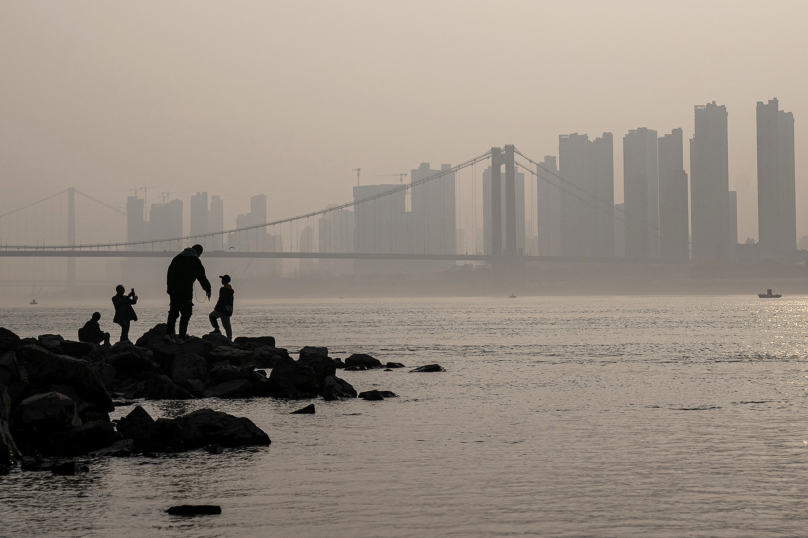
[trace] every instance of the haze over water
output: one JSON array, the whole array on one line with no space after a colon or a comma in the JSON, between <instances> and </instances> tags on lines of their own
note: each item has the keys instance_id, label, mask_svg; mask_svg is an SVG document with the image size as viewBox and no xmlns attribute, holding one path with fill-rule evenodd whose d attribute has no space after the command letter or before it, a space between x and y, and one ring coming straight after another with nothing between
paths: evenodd
<instances>
[{"instance_id":1,"label":"haze over water","mask_svg":"<svg viewBox=\"0 0 808 538\"><path fill-rule=\"evenodd\" d=\"M202 406L249 417L273 439L270 449L238 449L216 457L201 451L172 456L98 460L88 475L53 477L17 470L0 479L0 536L386 536L796 536L804 533L808 436L804 427L808 297L766 301L744 297L597 298L440 299L283 301L241 307L233 323L237 335L275 334L279 345L295 352L302 345L327 345L333 358L360 351L411 366L439 362L448 372L437 374L373 371L340 373L359 390L394 390L400 397L379 402L316 400L316 416L287 414L309 402L200 400L143 404L152 416L174 416ZM69 310L50 308L0 310L0 324L26 336L57 331L67 337L98 305L86 305ZM168 506L185 502L221 504L222 516L177 520L162 513ZM143 306L133 336L163 319L163 306ZM199 335L205 327L204 309L198 308L190 331ZM130 412L127 406L111 414L115 419Z\"/></svg>"}]
</instances>

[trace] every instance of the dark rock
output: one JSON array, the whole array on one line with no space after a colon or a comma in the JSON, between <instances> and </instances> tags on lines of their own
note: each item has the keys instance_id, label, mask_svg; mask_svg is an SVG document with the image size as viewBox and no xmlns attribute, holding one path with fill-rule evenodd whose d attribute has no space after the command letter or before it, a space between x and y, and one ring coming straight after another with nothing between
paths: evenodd
<instances>
[{"instance_id":1,"label":"dark rock","mask_svg":"<svg viewBox=\"0 0 808 538\"><path fill-rule=\"evenodd\" d=\"M393 371L393 370L389 368L386 368L382 371L388 372Z\"/></svg>"},{"instance_id":2,"label":"dark rock","mask_svg":"<svg viewBox=\"0 0 808 538\"><path fill-rule=\"evenodd\" d=\"M274 380L268 379L261 379L254 383L253 390L253 396L260 397L269 397L285 399L299 399L312 397L310 393L302 394L290 383L284 379L278 379Z\"/></svg>"},{"instance_id":3,"label":"dark rock","mask_svg":"<svg viewBox=\"0 0 808 538\"><path fill-rule=\"evenodd\" d=\"M174 506L169 508L166 512L170 515L184 516L207 515L220 515L222 512L221 507L213 505L182 505L180 506Z\"/></svg>"},{"instance_id":4,"label":"dark rock","mask_svg":"<svg viewBox=\"0 0 808 538\"><path fill-rule=\"evenodd\" d=\"M269 380L277 383L282 386L291 386L302 395L307 395L311 397L315 396L319 393L319 388L314 371L306 364L289 359L283 359L276 364L270 375Z\"/></svg>"},{"instance_id":5,"label":"dark rock","mask_svg":"<svg viewBox=\"0 0 808 538\"><path fill-rule=\"evenodd\" d=\"M260 337L239 337L235 338L234 343L242 349L248 349L253 350L259 347L266 346L275 347L275 338L270 336L264 336Z\"/></svg>"},{"instance_id":6,"label":"dark rock","mask_svg":"<svg viewBox=\"0 0 808 538\"><path fill-rule=\"evenodd\" d=\"M386 368L390 369L395 368L403 368L406 366L402 364L394 362L389 362L386 364Z\"/></svg>"},{"instance_id":7,"label":"dark rock","mask_svg":"<svg viewBox=\"0 0 808 538\"><path fill-rule=\"evenodd\" d=\"M85 342L78 342L65 340L61 342L61 353L76 358L89 357L92 352L96 350L98 346L96 344Z\"/></svg>"},{"instance_id":8,"label":"dark rock","mask_svg":"<svg viewBox=\"0 0 808 538\"><path fill-rule=\"evenodd\" d=\"M194 338L182 344L163 341L152 348L154 360L164 372L172 372L175 359L179 356L188 355L196 355L202 357L207 361L210 353L213 349L213 343L199 338Z\"/></svg>"},{"instance_id":9,"label":"dark rock","mask_svg":"<svg viewBox=\"0 0 808 538\"><path fill-rule=\"evenodd\" d=\"M335 368L339 369L343 369L345 368L345 364L343 362L341 358L332 359L334 360L334 362Z\"/></svg>"},{"instance_id":10,"label":"dark rock","mask_svg":"<svg viewBox=\"0 0 808 538\"><path fill-rule=\"evenodd\" d=\"M291 414L315 414L315 408L314 404L310 404L302 408L291 412Z\"/></svg>"},{"instance_id":11,"label":"dark rock","mask_svg":"<svg viewBox=\"0 0 808 538\"><path fill-rule=\"evenodd\" d=\"M202 381L197 379L189 379L178 382L177 385L189 392L189 393L195 397L202 397L204 390L204 385Z\"/></svg>"},{"instance_id":12,"label":"dark rock","mask_svg":"<svg viewBox=\"0 0 808 538\"><path fill-rule=\"evenodd\" d=\"M429 364L431 365L426 365L415 368L410 372L445 372L446 370L438 364Z\"/></svg>"},{"instance_id":13,"label":"dark rock","mask_svg":"<svg viewBox=\"0 0 808 538\"><path fill-rule=\"evenodd\" d=\"M214 444L204 447L204 450L211 454L221 454L225 451L224 450L222 446L218 444Z\"/></svg>"},{"instance_id":14,"label":"dark rock","mask_svg":"<svg viewBox=\"0 0 808 538\"><path fill-rule=\"evenodd\" d=\"M50 460L46 460L36 457L22 457L21 462L21 470L28 472L48 472L52 470L54 466L58 463Z\"/></svg>"},{"instance_id":15,"label":"dark rock","mask_svg":"<svg viewBox=\"0 0 808 538\"><path fill-rule=\"evenodd\" d=\"M333 360L325 355L317 354L301 354L299 362L304 364L311 368L314 372L318 387L321 389L323 386L325 378L330 376L334 376L336 372L336 368ZM316 348L319 349L326 349L324 348Z\"/></svg>"},{"instance_id":16,"label":"dark rock","mask_svg":"<svg viewBox=\"0 0 808 538\"><path fill-rule=\"evenodd\" d=\"M112 400L107 391L97 372L92 369L87 362L67 356L54 354L40 347L27 345L17 348L17 359L22 362L27 373L29 383L36 386L48 386L56 384L65 384L73 387L82 399L93 404L103 411L113 411Z\"/></svg>"},{"instance_id":17,"label":"dark rock","mask_svg":"<svg viewBox=\"0 0 808 538\"><path fill-rule=\"evenodd\" d=\"M141 348L152 349L157 345L162 343L166 334L166 324L162 323L157 325L142 335L135 343L136 346Z\"/></svg>"},{"instance_id":18,"label":"dark rock","mask_svg":"<svg viewBox=\"0 0 808 538\"><path fill-rule=\"evenodd\" d=\"M144 391L144 398L151 400L180 400L193 399L192 395L172 382L166 375L156 375L145 382Z\"/></svg>"},{"instance_id":19,"label":"dark rock","mask_svg":"<svg viewBox=\"0 0 808 538\"><path fill-rule=\"evenodd\" d=\"M358 395L356 391L348 382L334 376L329 376L324 380L323 397L326 401L331 401L344 398L354 398Z\"/></svg>"},{"instance_id":20,"label":"dark rock","mask_svg":"<svg viewBox=\"0 0 808 538\"><path fill-rule=\"evenodd\" d=\"M164 419L154 420L142 407L138 406L117 424L118 431L124 439L130 439L134 441L134 451L139 452L162 452L170 450L177 450L186 448L185 440L182 432L174 420Z\"/></svg>"},{"instance_id":21,"label":"dark rock","mask_svg":"<svg viewBox=\"0 0 808 538\"><path fill-rule=\"evenodd\" d=\"M262 446L270 445L270 438L251 421L244 417L235 417L231 415L209 409L201 409L174 419L174 423L179 427L188 448L199 448L211 444L219 444L225 447L233 447L257 445Z\"/></svg>"},{"instance_id":22,"label":"dark rock","mask_svg":"<svg viewBox=\"0 0 808 538\"><path fill-rule=\"evenodd\" d=\"M374 390L363 392L359 394L359 398L370 401L380 401L385 399L384 395L383 395L382 391Z\"/></svg>"},{"instance_id":23,"label":"dark rock","mask_svg":"<svg viewBox=\"0 0 808 538\"><path fill-rule=\"evenodd\" d=\"M346 369L348 367L362 365L369 369L374 368L382 368L382 363L378 360L369 355L365 354L353 354L345 360Z\"/></svg>"},{"instance_id":24,"label":"dark rock","mask_svg":"<svg viewBox=\"0 0 808 538\"><path fill-rule=\"evenodd\" d=\"M11 467L9 466L4 465L0 464L0 476L8 475L11 471Z\"/></svg>"},{"instance_id":25,"label":"dark rock","mask_svg":"<svg viewBox=\"0 0 808 538\"><path fill-rule=\"evenodd\" d=\"M226 335L220 334L213 334L209 333L202 336L202 339L209 342L214 348L222 346L233 347L237 347L234 343L227 339Z\"/></svg>"},{"instance_id":26,"label":"dark rock","mask_svg":"<svg viewBox=\"0 0 808 538\"><path fill-rule=\"evenodd\" d=\"M369 368L363 365L354 365L352 366L348 366L344 367L345 371L365 371Z\"/></svg>"},{"instance_id":27,"label":"dark rock","mask_svg":"<svg viewBox=\"0 0 808 538\"><path fill-rule=\"evenodd\" d=\"M7 339L20 341L20 337L9 329L2 327L0 327L0 339Z\"/></svg>"},{"instance_id":28,"label":"dark rock","mask_svg":"<svg viewBox=\"0 0 808 538\"><path fill-rule=\"evenodd\" d=\"M253 356L254 360L257 366L263 368L270 368L274 367L276 363L284 358L290 359L288 353L284 354L279 352L287 351L269 346L262 346L254 349Z\"/></svg>"},{"instance_id":29,"label":"dark rock","mask_svg":"<svg viewBox=\"0 0 808 538\"><path fill-rule=\"evenodd\" d=\"M210 385L216 385L230 381L239 380L246 380L250 372L229 364L228 366L218 366L212 369L210 373Z\"/></svg>"},{"instance_id":30,"label":"dark rock","mask_svg":"<svg viewBox=\"0 0 808 538\"><path fill-rule=\"evenodd\" d=\"M328 351L327 347L305 346L299 350L299 355L300 359L311 356L317 356L328 357Z\"/></svg>"},{"instance_id":31,"label":"dark rock","mask_svg":"<svg viewBox=\"0 0 808 538\"><path fill-rule=\"evenodd\" d=\"M109 389L109 388L113 383L117 374L117 370L110 364L106 362L95 362L91 367L99 376L101 380L105 387Z\"/></svg>"},{"instance_id":32,"label":"dark rock","mask_svg":"<svg viewBox=\"0 0 808 538\"><path fill-rule=\"evenodd\" d=\"M100 411L95 410L90 407L79 412L79 417L82 421L84 423L99 421L104 422L111 422L110 417L108 413Z\"/></svg>"},{"instance_id":33,"label":"dark rock","mask_svg":"<svg viewBox=\"0 0 808 538\"><path fill-rule=\"evenodd\" d=\"M98 450L111 445L120 439L119 434L115 431L115 427L109 422L97 421L93 421L69 430L65 432L64 439L66 444L62 453L84 454L91 451Z\"/></svg>"},{"instance_id":34,"label":"dark rock","mask_svg":"<svg viewBox=\"0 0 808 538\"><path fill-rule=\"evenodd\" d=\"M89 466L73 461L61 463L53 467L51 470L54 475L67 476L72 476L89 472Z\"/></svg>"},{"instance_id":35,"label":"dark rock","mask_svg":"<svg viewBox=\"0 0 808 538\"><path fill-rule=\"evenodd\" d=\"M10 429L11 401L6 388L4 385L0 385L0 465L12 465L22 457L22 456L16 445L11 433Z\"/></svg>"},{"instance_id":36,"label":"dark rock","mask_svg":"<svg viewBox=\"0 0 808 538\"><path fill-rule=\"evenodd\" d=\"M148 358L131 352L124 352L106 357L102 362L94 364L107 364L113 367L116 373L115 378L118 380L131 379L143 381L157 374L162 373L157 364Z\"/></svg>"},{"instance_id":37,"label":"dark rock","mask_svg":"<svg viewBox=\"0 0 808 538\"><path fill-rule=\"evenodd\" d=\"M179 384L183 381L191 379L196 379L206 383L208 376L208 370L206 360L200 356L188 354L180 354L175 357L173 363L171 371L171 379L174 383Z\"/></svg>"},{"instance_id":38,"label":"dark rock","mask_svg":"<svg viewBox=\"0 0 808 538\"><path fill-rule=\"evenodd\" d=\"M56 392L49 392L32 396L22 401L14 413L14 421L15 429L63 430L68 428L81 426L82 422L77 414L75 401L64 395Z\"/></svg>"},{"instance_id":39,"label":"dark rock","mask_svg":"<svg viewBox=\"0 0 808 538\"><path fill-rule=\"evenodd\" d=\"M48 334L44 335L40 335L37 340L40 346L53 353L60 354L62 353L61 342L62 344L63 338L59 335L55 335Z\"/></svg>"},{"instance_id":40,"label":"dark rock","mask_svg":"<svg viewBox=\"0 0 808 538\"><path fill-rule=\"evenodd\" d=\"M117 441L108 447L90 452L89 456L94 457L128 457L133 453L135 446L134 440L130 439L125 439Z\"/></svg>"},{"instance_id":41,"label":"dark rock","mask_svg":"<svg viewBox=\"0 0 808 538\"><path fill-rule=\"evenodd\" d=\"M212 397L227 399L249 397L252 392L252 384L246 379L240 379L236 380L231 380L207 389L202 393L205 398Z\"/></svg>"},{"instance_id":42,"label":"dark rock","mask_svg":"<svg viewBox=\"0 0 808 538\"><path fill-rule=\"evenodd\" d=\"M9 385L22 381L22 377L19 365L16 359L16 355L14 351L8 351L0 355L0 384Z\"/></svg>"}]
</instances>

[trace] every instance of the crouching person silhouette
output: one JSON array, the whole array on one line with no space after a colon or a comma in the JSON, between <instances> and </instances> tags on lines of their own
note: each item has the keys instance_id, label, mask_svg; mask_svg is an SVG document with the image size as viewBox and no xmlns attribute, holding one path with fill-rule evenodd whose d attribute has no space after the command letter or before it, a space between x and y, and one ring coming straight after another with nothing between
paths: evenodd
<instances>
[{"instance_id":1,"label":"crouching person silhouette","mask_svg":"<svg viewBox=\"0 0 808 538\"><path fill-rule=\"evenodd\" d=\"M101 315L99 312L95 312L90 320L88 320L78 332L79 341L84 342L98 344L104 343L104 345L110 345L110 334L101 330L99 322Z\"/></svg>"}]
</instances>

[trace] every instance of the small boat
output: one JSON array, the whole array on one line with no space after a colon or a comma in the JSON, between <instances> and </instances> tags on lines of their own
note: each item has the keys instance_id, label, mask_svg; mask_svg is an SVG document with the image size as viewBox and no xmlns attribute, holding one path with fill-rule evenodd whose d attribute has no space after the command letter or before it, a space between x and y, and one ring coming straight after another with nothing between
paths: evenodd
<instances>
[{"instance_id":1,"label":"small boat","mask_svg":"<svg viewBox=\"0 0 808 538\"><path fill-rule=\"evenodd\" d=\"M767 293L765 294L758 294L759 299L760 298L780 298L783 296L780 294L774 294L772 293L772 289L767 289Z\"/></svg>"},{"instance_id":2,"label":"small boat","mask_svg":"<svg viewBox=\"0 0 808 538\"><path fill-rule=\"evenodd\" d=\"M516 295L512 293L512 294L508 297L512 299L517 297L516 296Z\"/></svg>"},{"instance_id":3,"label":"small boat","mask_svg":"<svg viewBox=\"0 0 808 538\"><path fill-rule=\"evenodd\" d=\"M33 299L29 304L32 305L36 305L39 303L35 300L37 299Z\"/></svg>"}]
</instances>

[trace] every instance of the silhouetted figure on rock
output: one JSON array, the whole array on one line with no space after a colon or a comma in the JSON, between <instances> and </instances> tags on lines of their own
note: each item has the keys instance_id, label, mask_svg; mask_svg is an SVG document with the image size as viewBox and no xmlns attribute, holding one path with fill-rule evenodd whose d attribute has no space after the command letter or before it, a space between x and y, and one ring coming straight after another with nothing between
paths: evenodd
<instances>
[{"instance_id":1,"label":"silhouetted figure on rock","mask_svg":"<svg viewBox=\"0 0 808 538\"><path fill-rule=\"evenodd\" d=\"M132 306L138 302L133 287L128 295L124 295L125 289L123 285L116 286L116 295L111 298L115 309L115 315L113 321L121 326L121 330L120 343L131 344L128 338L128 335L131 321L137 321L137 316Z\"/></svg>"},{"instance_id":2,"label":"silhouetted figure on rock","mask_svg":"<svg viewBox=\"0 0 808 538\"><path fill-rule=\"evenodd\" d=\"M214 329L210 334L221 334L217 321L220 318L228 339L232 341L232 331L230 323L230 318L233 312L234 294L234 290L230 284L231 280L230 275L224 275L219 277L221 278L222 286L219 291L219 297L213 311L209 316L210 321Z\"/></svg>"},{"instance_id":3,"label":"silhouetted figure on rock","mask_svg":"<svg viewBox=\"0 0 808 538\"><path fill-rule=\"evenodd\" d=\"M203 247L197 244L192 247L184 249L181 253L174 257L167 271L167 292L170 297L170 308L168 314L166 334L165 339L174 342L183 343L191 338L187 334L188 324L192 314L194 290L193 290L194 282L198 280L205 292L208 299L211 295L211 286L205 274L205 270L199 258L203 252ZM178 316L180 318L179 333L175 340L175 327Z\"/></svg>"},{"instance_id":4,"label":"silhouetted figure on rock","mask_svg":"<svg viewBox=\"0 0 808 538\"><path fill-rule=\"evenodd\" d=\"M79 341L97 344L101 344L103 341L105 345L110 345L110 334L101 330L99 323L101 316L100 312L95 312L92 316L78 332Z\"/></svg>"}]
</instances>

